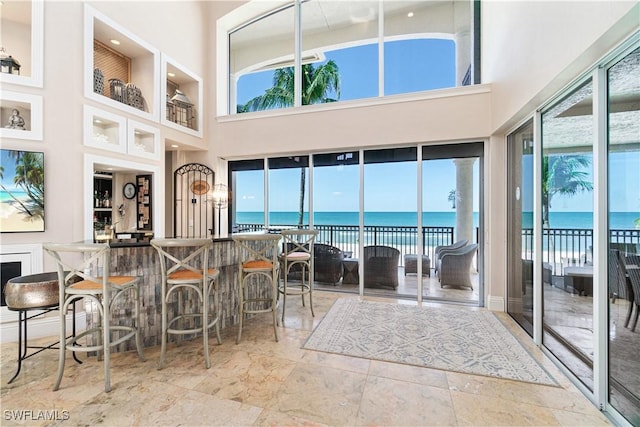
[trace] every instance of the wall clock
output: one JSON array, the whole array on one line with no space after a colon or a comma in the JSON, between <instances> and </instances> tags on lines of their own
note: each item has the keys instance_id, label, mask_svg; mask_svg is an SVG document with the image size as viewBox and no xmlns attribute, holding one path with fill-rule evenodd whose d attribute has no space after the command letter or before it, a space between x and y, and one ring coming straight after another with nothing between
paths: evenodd
<instances>
[{"instance_id":1,"label":"wall clock","mask_svg":"<svg viewBox=\"0 0 640 427\"><path fill-rule=\"evenodd\" d=\"M130 182L124 185L123 190L123 194L126 199L132 199L136 196L137 190L137 189L134 183Z\"/></svg>"}]
</instances>

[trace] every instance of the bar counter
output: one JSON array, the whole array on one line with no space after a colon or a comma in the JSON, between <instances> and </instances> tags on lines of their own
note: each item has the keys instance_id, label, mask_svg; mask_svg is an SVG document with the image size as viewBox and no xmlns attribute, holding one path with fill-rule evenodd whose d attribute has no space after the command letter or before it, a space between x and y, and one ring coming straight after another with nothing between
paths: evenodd
<instances>
[{"instance_id":1,"label":"bar counter","mask_svg":"<svg viewBox=\"0 0 640 427\"><path fill-rule=\"evenodd\" d=\"M110 257L110 275L119 275L138 276L142 278L140 293L141 305L140 323L144 347L159 346L161 338L161 311L162 307L161 288L161 274L159 258L156 250L147 242L132 242L128 243L112 242ZM236 324L238 319L237 284L238 259L235 244L231 238L214 239L213 249L210 255L210 266L219 270L220 274L217 280L221 309L221 328ZM112 312L112 323L131 324L130 316L133 310L133 302L123 295L117 302ZM87 328L94 326L98 320L98 314L96 308L87 303L85 307L87 318ZM134 340L128 340L111 351L126 351L135 349ZM199 309L200 303L192 299L190 294L182 303L188 308ZM169 318L171 318L177 308L177 300L169 306ZM169 342L176 341L180 337L169 335ZM213 296L209 299L213 305Z\"/></svg>"}]
</instances>

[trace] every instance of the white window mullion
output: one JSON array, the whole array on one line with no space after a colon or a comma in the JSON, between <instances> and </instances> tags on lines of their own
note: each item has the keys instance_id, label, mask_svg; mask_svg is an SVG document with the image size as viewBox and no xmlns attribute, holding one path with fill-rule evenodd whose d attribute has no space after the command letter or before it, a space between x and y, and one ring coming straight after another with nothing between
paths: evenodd
<instances>
[{"instance_id":1,"label":"white window mullion","mask_svg":"<svg viewBox=\"0 0 640 427\"><path fill-rule=\"evenodd\" d=\"M359 227L358 236L359 234L358 250L360 262L358 266L359 274L359 295L363 297L364 283L364 260L363 256L364 242L364 173L364 150L360 149L359 152Z\"/></svg>"},{"instance_id":2,"label":"white window mullion","mask_svg":"<svg viewBox=\"0 0 640 427\"><path fill-rule=\"evenodd\" d=\"M269 163L268 158L264 158L263 166L264 174L264 186L263 190L264 198L264 221L265 227L269 227L270 225L268 221L269 215L269 192L268 194L269 188Z\"/></svg>"},{"instance_id":3,"label":"white window mullion","mask_svg":"<svg viewBox=\"0 0 640 427\"><path fill-rule=\"evenodd\" d=\"M422 228L423 226L423 216L422 212L423 206L422 194L423 196L422 181L422 176L423 172L422 163L422 145L418 145L417 158L416 157L417 165L417 210L418 214L417 223L417 234L416 238L417 250L417 260L418 258L417 266L418 272L417 301L422 303L423 297L423 276L425 272L422 269L422 259L424 247Z\"/></svg>"},{"instance_id":4,"label":"white window mullion","mask_svg":"<svg viewBox=\"0 0 640 427\"><path fill-rule=\"evenodd\" d=\"M379 1L378 22L378 53L379 57L378 66L378 71L379 79L378 83L379 97L383 97L385 95L384 90L384 2L381 0Z\"/></svg>"},{"instance_id":5,"label":"white window mullion","mask_svg":"<svg viewBox=\"0 0 640 427\"><path fill-rule=\"evenodd\" d=\"M302 78L301 49L302 45L301 24L301 4L300 0L296 0L294 7L294 107L298 107L302 105Z\"/></svg>"},{"instance_id":6,"label":"white window mullion","mask_svg":"<svg viewBox=\"0 0 640 427\"><path fill-rule=\"evenodd\" d=\"M595 129L593 142L594 206L593 255L594 264L593 271L593 284L608 284L608 219L607 196L608 183L607 178L607 110L606 70L601 67L593 71L593 121ZM608 325L608 286L594 286L593 293L593 306L594 386L594 397L600 408L604 408L608 399L607 371Z\"/></svg>"},{"instance_id":7,"label":"white window mullion","mask_svg":"<svg viewBox=\"0 0 640 427\"><path fill-rule=\"evenodd\" d=\"M542 345L543 329L542 325L543 317L543 294L541 273L542 263L542 197L542 158L543 154L542 149L542 121L541 112L540 110L535 113L533 121L534 129L534 140L533 144L534 158L533 176L534 204L533 238L534 276L533 301L534 312L533 313L533 337L534 341L538 346Z\"/></svg>"}]
</instances>

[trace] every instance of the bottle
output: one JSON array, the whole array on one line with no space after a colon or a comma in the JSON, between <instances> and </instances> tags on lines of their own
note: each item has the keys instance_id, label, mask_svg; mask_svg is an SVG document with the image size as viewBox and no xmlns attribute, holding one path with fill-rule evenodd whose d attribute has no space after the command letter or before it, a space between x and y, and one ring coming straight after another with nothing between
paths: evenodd
<instances>
[{"instance_id":1,"label":"bottle","mask_svg":"<svg viewBox=\"0 0 640 427\"><path fill-rule=\"evenodd\" d=\"M104 206L106 208L110 208L111 206L111 201L109 196L109 192L107 191L105 191Z\"/></svg>"},{"instance_id":2,"label":"bottle","mask_svg":"<svg viewBox=\"0 0 640 427\"><path fill-rule=\"evenodd\" d=\"M99 194L97 190L95 190L94 193L94 202L95 208L99 208L100 206Z\"/></svg>"}]
</instances>

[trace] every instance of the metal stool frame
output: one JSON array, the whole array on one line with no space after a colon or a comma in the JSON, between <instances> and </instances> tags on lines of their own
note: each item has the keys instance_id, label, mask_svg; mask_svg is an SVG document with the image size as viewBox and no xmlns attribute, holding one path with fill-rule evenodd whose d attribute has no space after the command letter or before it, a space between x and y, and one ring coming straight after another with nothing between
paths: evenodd
<instances>
[{"instance_id":1,"label":"metal stool frame","mask_svg":"<svg viewBox=\"0 0 640 427\"><path fill-rule=\"evenodd\" d=\"M282 285L279 285L278 292L283 295L282 316L282 321L284 321L287 295L300 295L302 300L302 305L305 306L305 295L309 294L309 303L312 316L315 316L313 309L313 298L312 300L314 277L313 259L314 255L313 248L315 239L319 233L315 230L305 229L295 229L293 230L285 230L281 232L284 239L283 246L283 251L280 256L280 260L282 271ZM301 281L299 289L295 286L289 287L288 276L291 270L295 266L301 267ZM304 281L308 276L308 282Z\"/></svg>"},{"instance_id":2,"label":"metal stool frame","mask_svg":"<svg viewBox=\"0 0 640 427\"><path fill-rule=\"evenodd\" d=\"M277 313L278 277L280 266L278 259L278 248L282 235L268 233L266 234L237 234L232 236L238 250L239 256L238 290L239 304L239 325L236 343L240 342L245 314L253 314L269 312L273 312L273 324L276 343L278 339L278 318ZM247 279L253 278L264 277L268 282L271 288L271 296L249 298ZM250 303L270 303L264 308L247 308Z\"/></svg>"},{"instance_id":3,"label":"metal stool frame","mask_svg":"<svg viewBox=\"0 0 640 427\"><path fill-rule=\"evenodd\" d=\"M150 243L157 250L160 261L162 276L162 323L161 354L158 369L163 369L165 361L168 334L177 335L182 335L202 333L205 365L208 370L211 365L208 344L209 329L215 326L218 344L222 343L220 332L220 304L218 288L216 280L220 272L214 268L209 268L210 253L213 246L213 240L205 238L168 238L166 239L152 239ZM178 307L182 307L182 290L191 290L195 292L201 303L201 311L196 313L180 313L168 321L167 305L173 293L178 293ZM177 322L184 319L201 317L202 326L195 328L178 328L172 326ZM169 250L180 248L194 248L186 256L180 257ZM214 315L209 314L209 296L213 290L214 300Z\"/></svg>"},{"instance_id":4,"label":"metal stool frame","mask_svg":"<svg viewBox=\"0 0 640 427\"><path fill-rule=\"evenodd\" d=\"M110 348L135 336L136 346L140 360L145 361L139 324L140 306L140 276L109 276L110 256L110 247L106 244L80 243L44 243L43 250L54 258L57 264L59 287L60 331L60 352L57 378L53 390L58 390L63 376L66 349L73 352L102 352L105 377L105 392L111 391L110 376ZM86 330L70 338L66 338L66 315L69 305L84 297L95 304L99 314L99 322L97 326ZM135 295L133 326L111 325L109 317L113 305L117 298L130 291ZM90 346L82 346L77 342L81 337L98 334L97 344ZM127 333L112 342L111 331L122 331ZM82 262L76 263L78 253L83 255ZM98 267L101 262L103 270L101 276ZM96 274L92 275L92 267L95 263Z\"/></svg>"}]
</instances>

